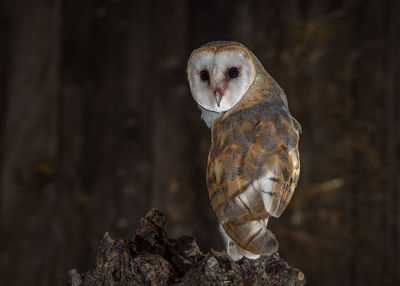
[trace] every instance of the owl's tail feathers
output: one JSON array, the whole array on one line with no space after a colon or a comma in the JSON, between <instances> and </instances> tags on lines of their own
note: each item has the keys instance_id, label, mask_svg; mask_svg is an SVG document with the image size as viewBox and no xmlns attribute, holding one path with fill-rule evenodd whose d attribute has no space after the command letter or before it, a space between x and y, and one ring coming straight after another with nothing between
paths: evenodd
<instances>
[{"instance_id":1,"label":"owl's tail feathers","mask_svg":"<svg viewBox=\"0 0 400 286\"><path fill-rule=\"evenodd\" d=\"M274 235L267 227L267 225L264 219L259 220L241 221L236 221L230 220L222 224L223 228L230 238L239 246L245 250L249 251L254 254L265 255L270 255L273 253L278 251L278 242Z\"/></svg>"}]
</instances>

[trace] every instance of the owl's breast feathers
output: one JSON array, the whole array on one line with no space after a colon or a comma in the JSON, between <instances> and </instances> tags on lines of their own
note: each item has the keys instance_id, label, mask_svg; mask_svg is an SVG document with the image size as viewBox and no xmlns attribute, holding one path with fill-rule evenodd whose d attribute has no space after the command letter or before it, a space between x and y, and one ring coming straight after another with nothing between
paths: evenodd
<instances>
[{"instance_id":1,"label":"owl's breast feathers","mask_svg":"<svg viewBox=\"0 0 400 286\"><path fill-rule=\"evenodd\" d=\"M256 253L262 253L261 237L266 230L269 215L279 217L290 201L298 181L300 168L298 146L299 136L301 132L300 124L290 115L284 93L277 83L269 77L258 78L240 102L223 116L215 121L212 131L212 143L208 159L207 178L207 186L212 206L220 222L230 237L243 248Z\"/></svg>"}]
</instances>

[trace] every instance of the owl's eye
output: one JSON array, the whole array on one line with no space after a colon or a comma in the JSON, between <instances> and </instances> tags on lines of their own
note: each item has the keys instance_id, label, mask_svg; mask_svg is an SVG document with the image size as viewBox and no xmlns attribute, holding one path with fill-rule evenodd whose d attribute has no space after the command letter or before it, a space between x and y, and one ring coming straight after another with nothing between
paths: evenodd
<instances>
[{"instance_id":1,"label":"owl's eye","mask_svg":"<svg viewBox=\"0 0 400 286\"><path fill-rule=\"evenodd\" d=\"M231 78L235 78L239 76L239 69L236 67L231 67L228 71L228 76Z\"/></svg>"},{"instance_id":2,"label":"owl's eye","mask_svg":"<svg viewBox=\"0 0 400 286\"><path fill-rule=\"evenodd\" d=\"M209 74L207 70L202 70L200 73L200 79L203 81L208 81L209 79Z\"/></svg>"}]
</instances>

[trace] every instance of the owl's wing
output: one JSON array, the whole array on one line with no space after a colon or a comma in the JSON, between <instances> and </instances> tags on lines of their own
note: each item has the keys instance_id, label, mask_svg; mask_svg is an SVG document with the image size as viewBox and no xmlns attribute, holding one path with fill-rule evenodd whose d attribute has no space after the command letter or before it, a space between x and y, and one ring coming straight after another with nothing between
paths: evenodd
<instances>
[{"instance_id":1,"label":"owl's wing","mask_svg":"<svg viewBox=\"0 0 400 286\"><path fill-rule=\"evenodd\" d=\"M298 180L300 167L298 148L300 125L294 121L288 112L277 112L271 117L254 116L255 111L249 109L249 113L239 112L215 123L213 129L213 140L208 161L207 180L208 189L212 206L219 220L229 237L243 248L252 252L267 254L271 253L270 245L275 245L267 227L269 214L278 218L287 206L292 196ZM266 240L272 242L267 244Z\"/></svg>"},{"instance_id":2,"label":"owl's wing","mask_svg":"<svg viewBox=\"0 0 400 286\"><path fill-rule=\"evenodd\" d=\"M300 126L297 122L295 123L290 115L281 115L277 114L273 120L258 121L255 128L255 132L256 136L249 146L248 151L243 161L243 170L240 176L242 180L247 182L248 186L245 192L249 193L256 192L260 194L262 198L263 206L268 213L275 217L279 217L286 208L291 199L299 178L300 166L298 147L298 143L300 130Z\"/></svg>"},{"instance_id":3,"label":"owl's wing","mask_svg":"<svg viewBox=\"0 0 400 286\"><path fill-rule=\"evenodd\" d=\"M255 152L250 156L258 157L262 174L254 180L253 187L260 191L262 196L264 206L268 213L275 217L279 217L287 207L292 197L299 178L300 166L298 147L298 140L299 132L293 126L289 125L279 129L275 126L270 126L268 122L261 122L261 130L268 130L273 132L260 131L259 140L253 147Z\"/></svg>"},{"instance_id":4,"label":"owl's wing","mask_svg":"<svg viewBox=\"0 0 400 286\"><path fill-rule=\"evenodd\" d=\"M299 178L300 166L298 147L299 135L301 131L300 126L290 115L276 115L273 120L259 120L255 122L243 121L239 124L233 124L223 127L216 125L218 136L215 140L210 153L207 176L208 186L212 205L218 217L223 221L231 217L238 218L242 217L247 220L270 216L278 217L282 214L291 199Z\"/></svg>"}]
</instances>

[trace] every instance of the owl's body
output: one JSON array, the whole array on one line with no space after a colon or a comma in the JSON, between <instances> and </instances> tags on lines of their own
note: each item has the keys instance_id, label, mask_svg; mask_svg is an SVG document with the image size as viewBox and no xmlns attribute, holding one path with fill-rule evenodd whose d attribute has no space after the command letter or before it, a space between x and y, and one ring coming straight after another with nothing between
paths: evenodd
<instances>
[{"instance_id":1,"label":"owl's body","mask_svg":"<svg viewBox=\"0 0 400 286\"><path fill-rule=\"evenodd\" d=\"M220 224L220 228L227 241L227 251L232 259L237 260L244 256L255 258L261 255L268 255L278 250L278 244L274 236L267 228L269 216L279 217L288 205L298 181L300 168L298 142L301 131L300 125L290 114L284 92L266 71L256 57L244 46L235 42L212 42L193 52L188 64L188 75L192 93L202 111L202 117L212 131L212 142L208 159L207 174L207 185L212 207L216 214ZM240 81L241 87L231 83L236 80ZM208 80L204 75L205 69L209 75ZM231 69L237 69L238 73L233 73ZM219 85L223 86L221 92ZM197 81L196 76L201 78Z\"/></svg>"}]
</instances>

